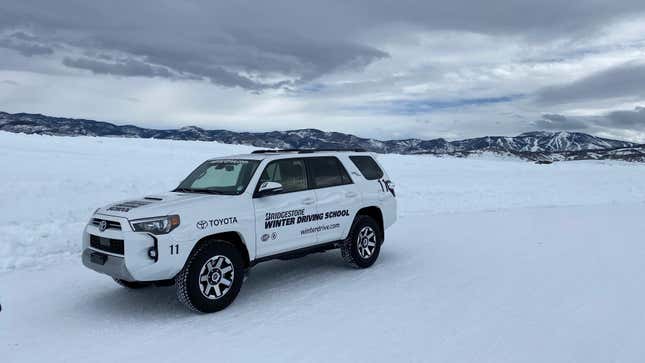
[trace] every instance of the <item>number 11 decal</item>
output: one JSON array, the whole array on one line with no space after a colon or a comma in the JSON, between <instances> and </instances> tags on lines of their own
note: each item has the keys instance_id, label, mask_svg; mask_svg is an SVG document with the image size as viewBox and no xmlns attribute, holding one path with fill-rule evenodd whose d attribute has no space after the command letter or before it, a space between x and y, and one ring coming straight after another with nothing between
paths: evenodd
<instances>
[{"instance_id":1,"label":"number 11 decal","mask_svg":"<svg viewBox=\"0 0 645 363\"><path fill-rule=\"evenodd\" d=\"M173 245L170 245L170 254L173 255L178 255L179 253L179 245L177 244Z\"/></svg>"}]
</instances>

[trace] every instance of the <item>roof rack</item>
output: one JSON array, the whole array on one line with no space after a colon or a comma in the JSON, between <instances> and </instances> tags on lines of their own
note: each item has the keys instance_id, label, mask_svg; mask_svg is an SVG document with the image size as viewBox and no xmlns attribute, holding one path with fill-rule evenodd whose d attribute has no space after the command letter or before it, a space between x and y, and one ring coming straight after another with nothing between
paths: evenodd
<instances>
[{"instance_id":1,"label":"roof rack","mask_svg":"<svg viewBox=\"0 0 645 363\"><path fill-rule=\"evenodd\" d=\"M367 150L360 148L351 148L347 149L333 148L323 148L321 149L268 149L258 150L252 151L252 154L258 154L281 153L297 153L302 154L306 153L325 152L366 152Z\"/></svg>"}]
</instances>

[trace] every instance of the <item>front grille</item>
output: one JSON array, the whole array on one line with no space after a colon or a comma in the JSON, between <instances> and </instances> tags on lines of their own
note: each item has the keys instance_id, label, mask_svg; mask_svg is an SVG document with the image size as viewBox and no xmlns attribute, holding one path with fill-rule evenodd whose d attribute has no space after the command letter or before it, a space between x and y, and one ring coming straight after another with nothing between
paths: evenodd
<instances>
[{"instance_id":1,"label":"front grille","mask_svg":"<svg viewBox=\"0 0 645 363\"><path fill-rule=\"evenodd\" d=\"M106 220L95 218L93 218L91 223L95 226L99 227L100 223L104 220L107 224L107 228L105 229L112 229L121 230L122 228L120 222L114 221Z\"/></svg>"},{"instance_id":2,"label":"front grille","mask_svg":"<svg viewBox=\"0 0 645 363\"><path fill-rule=\"evenodd\" d=\"M90 235L90 247L107 252L122 255L124 254L124 241L119 239L114 239L96 236L97 235Z\"/></svg>"}]
</instances>

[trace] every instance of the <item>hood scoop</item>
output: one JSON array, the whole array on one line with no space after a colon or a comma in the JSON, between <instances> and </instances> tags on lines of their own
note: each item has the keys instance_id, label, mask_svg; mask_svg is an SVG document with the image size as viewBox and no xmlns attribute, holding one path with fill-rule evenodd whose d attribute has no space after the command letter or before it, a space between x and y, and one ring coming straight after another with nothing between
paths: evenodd
<instances>
[{"instance_id":1,"label":"hood scoop","mask_svg":"<svg viewBox=\"0 0 645 363\"><path fill-rule=\"evenodd\" d=\"M151 196L147 196L142 199L146 200L157 201L161 201L164 199L160 197Z\"/></svg>"}]
</instances>

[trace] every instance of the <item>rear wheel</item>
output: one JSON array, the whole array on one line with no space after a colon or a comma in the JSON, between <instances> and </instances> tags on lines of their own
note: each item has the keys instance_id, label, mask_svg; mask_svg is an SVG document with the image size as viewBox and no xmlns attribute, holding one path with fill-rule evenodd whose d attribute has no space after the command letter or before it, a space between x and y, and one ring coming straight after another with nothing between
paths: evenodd
<instances>
[{"instance_id":1,"label":"rear wheel","mask_svg":"<svg viewBox=\"0 0 645 363\"><path fill-rule=\"evenodd\" d=\"M231 304L238 294L243 282L244 272L243 260L239 251L232 245L225 241L212 240L204 243L196 248L187 261L185 266L175 279L178 299L191 310L207 313L219 311Z\"/></svg>"},{"instance_id":2,"label":"rear wheel","mask_svg":"<svg viewBox=\"0 0 645 363\"><path fill-rule=\"evenodd\" d=\"M381 238L382 234L379 226L374 219L368 216L358 216L347 238L343 243L341 247L341 253L344 260L351 265L358 268L365 268L369 267L377 260L382 242Z\"/></svg>"}]
</instances>

